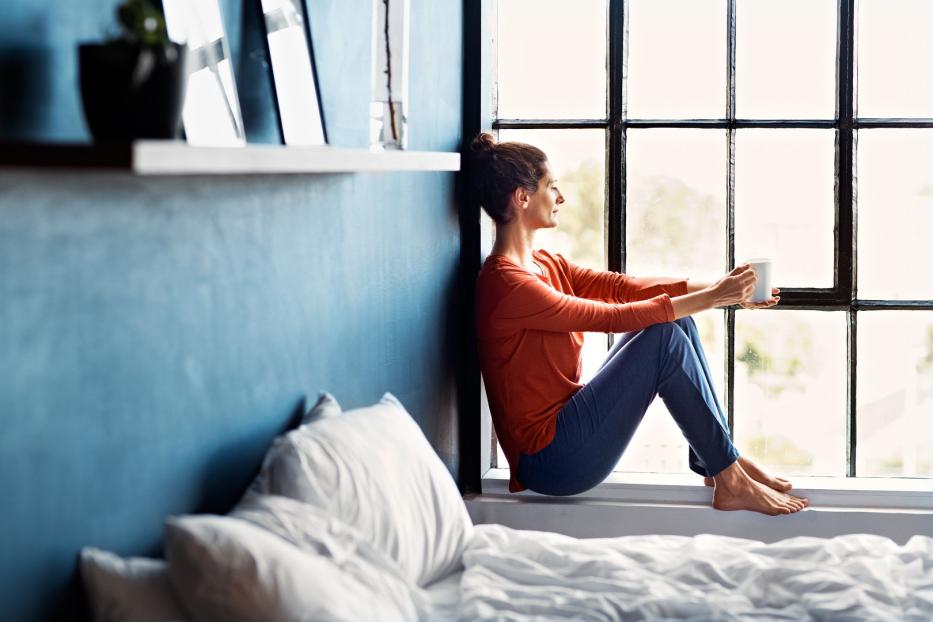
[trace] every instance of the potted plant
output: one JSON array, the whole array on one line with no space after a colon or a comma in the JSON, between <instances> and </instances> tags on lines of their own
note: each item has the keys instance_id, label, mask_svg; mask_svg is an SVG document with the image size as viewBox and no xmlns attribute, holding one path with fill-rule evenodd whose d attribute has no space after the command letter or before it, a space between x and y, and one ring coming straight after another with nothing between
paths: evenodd
<instances>
[{"instance_id":1,"label":"potted plant","mask_svg":"<svg viewBox=\"0 0 933 622\"><path fill-rule=\"evenodd\" d=\"M117 9L118 22L121 28L121 35L109 41L79 44L79 79L85 118L92 135L98 141L125 141L137 138L174 138L178 136L187 78L185 67L186 46L169 41L163 14L147 0L125 0Z\"/></svg>"}]
</instances>

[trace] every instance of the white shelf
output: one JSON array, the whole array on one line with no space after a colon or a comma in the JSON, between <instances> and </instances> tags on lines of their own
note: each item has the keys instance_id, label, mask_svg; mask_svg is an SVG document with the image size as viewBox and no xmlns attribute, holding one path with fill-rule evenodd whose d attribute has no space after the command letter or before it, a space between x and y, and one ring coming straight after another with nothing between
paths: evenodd
<instances>
[{"instance_id":1,"label":"white shelf","mask_svg":"<svg viewBox=\"0 0 933 622\"><path fill-rule=\"evenodd\" d=\"M242 147L197 147L174 141L137 141L132 144L131 169L138 175L215 175L332 173L411 171L458 171L460 167L460 154L455 152L379 151L326 147L303 147L272 145L249 145Z\"/></svg>"},{"instance_id":2,"label":"white shelf","mask_svg":"<svg viewBox=\"0 0 933 622\"><path fill-rule=\"evenodd\" d=\"M197 147L178 141L142 140L129 143L91 145L85 144L0 143L0 168L25 168L116 169L147 176L170 175L216 175L297 174L411 171L460 171L460 154L455 152L376 151L327 147L301 147L274 145L250 145L239 147Z\"/></svg>"}]
</instances>

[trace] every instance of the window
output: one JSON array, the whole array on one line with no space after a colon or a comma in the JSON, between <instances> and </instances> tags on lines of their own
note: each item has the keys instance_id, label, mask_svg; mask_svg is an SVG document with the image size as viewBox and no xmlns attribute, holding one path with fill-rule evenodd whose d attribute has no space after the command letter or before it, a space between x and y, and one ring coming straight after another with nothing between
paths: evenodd
<instances>
[{"instance_id":1,"label":"window","mask_svg":"<svg viewBox=\"0 0 933 622\"><path fill-rule=\"evenodd\" d=\"M548 153L567 200L558 229L542 232L537 242L588 266L640 275L661 274L711 282L751 256L771 256L783 302L768 311L710 310L696 317L738 447L769 468L786 475L933 477L933 282L928 275L933 257L933 83L927 64L933 53L933 1L912 0L496 0L494 129L501 139L535 143ZM654 401L617 470L687 474L687 446L661 401ZM596 371L614 337L588 333L584 353L584 382ZM495 466L506 467L501 449Z\"/></svg>"}]
</instances>

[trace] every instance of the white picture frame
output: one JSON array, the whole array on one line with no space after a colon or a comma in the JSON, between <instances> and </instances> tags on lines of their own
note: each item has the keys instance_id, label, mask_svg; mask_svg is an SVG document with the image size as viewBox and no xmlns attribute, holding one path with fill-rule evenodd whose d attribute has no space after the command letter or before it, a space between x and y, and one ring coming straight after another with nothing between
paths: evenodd
<instances>
[{"instance_id":1,"label":"white picture frame","mask_svg":"<svg viewBox=\"0 0 933 622\"><path fill-rule=\"evenodd\" d=\"M225 147L245 145L245 133L234 76L233 67L218 0L162 0L167 29L170 40L187 44L187 84L182 116L187 142L192 145Z\"/></svg>"},{"instance_id":2,"label":"white picture frame","mask_svg":"<svg viewBox=\"0 0 933 622\"><path fill-rule=\"evenodd\" d=\"M312 146L323 146L328 144L307 11L302 0L257 0L260 5L263 21L283 142L287 145Z\"/></svg>"}]
</instances>

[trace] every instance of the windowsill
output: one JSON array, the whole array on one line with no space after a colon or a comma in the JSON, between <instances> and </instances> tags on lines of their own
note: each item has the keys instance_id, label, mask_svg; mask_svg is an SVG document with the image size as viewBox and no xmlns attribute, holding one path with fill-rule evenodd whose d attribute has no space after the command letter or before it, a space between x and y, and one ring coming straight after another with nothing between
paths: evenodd
<instances>
[{"instance_id":1,"label":"windowsill","mask_svg":"<svg viewBox=\"0 0 933 622\"><path fill-rule=\"evenodd\" d=\"M509 469L489 469L482 478L483 495L505 496L514 500L545 501L551 503L612 502L693 505L709 505L712 489L703 485L699 476L684 474L613 473L601 484L586 493L569 497L548 497L529 491L508 493ZM811 509L826 508L871 509L891 509L913 511L933 511L933 480L913 478L846 478L824 477L791 477L794 487L793 494L809 498Z\"/></svg>"}]
</instances>

